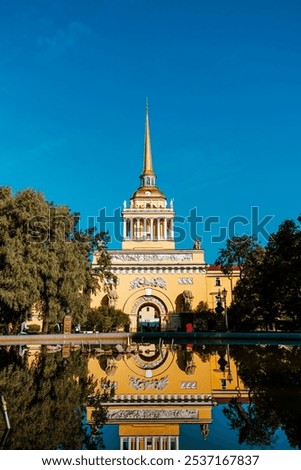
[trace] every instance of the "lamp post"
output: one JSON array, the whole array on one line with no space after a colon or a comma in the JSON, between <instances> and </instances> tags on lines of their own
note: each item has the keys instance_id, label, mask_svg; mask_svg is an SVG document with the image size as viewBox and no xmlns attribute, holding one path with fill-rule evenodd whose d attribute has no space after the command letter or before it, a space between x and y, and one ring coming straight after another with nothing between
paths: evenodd
<instances>
[{"instance_id":1,"label":"lamp post","mask_svg":"<svg viewBox=\"0 0 301 470\"><path fill-rule=\"evenodd\" d=\"M225 320L225 325L227 332L228 330L228 323L227 306L226 302L227 296L227 290L224 288L221 293L222 294L222 298L224 306Z\"/></svg>"},{"instance_id":2,"label":"lamp post","mask_svg":"<svg viewBox=\"0 0 301 470\"><path fill-rule=\"evenodd\" d=\"M10 422L7 409L7 403L3 395L1 393L1 401L2 409L5 421L6 429L3 436L1 440L1 449L4 449L4 446L10 432L11 428Z\"/></svg>"},{"instance_id":3,"label":"lamp post","mask_svg":"<svg viewBox=\"0 0 301 470\"><path fill-rule=\"evenodd\" d=\"M227 370L228 368L227 380L229 383L230 385L233 380L233 377L231 371L230 354L230 348L228 343L227 345Z\"/></svg>"}]
</instances>

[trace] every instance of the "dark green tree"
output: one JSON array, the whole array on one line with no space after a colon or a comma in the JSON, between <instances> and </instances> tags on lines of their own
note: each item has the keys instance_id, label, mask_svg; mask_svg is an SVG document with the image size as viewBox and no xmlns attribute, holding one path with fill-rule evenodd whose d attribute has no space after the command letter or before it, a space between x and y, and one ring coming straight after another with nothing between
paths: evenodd
<instances>
[{"instance_id":1,"label":"dark green tree","mask_svg":"<svg viewBox=\"0 0 301 470\"><path fill-rule=\"evenodd\" d=\"M250 252L245 261L244 268L244 275L238 282L234 289L234 300L228 310L228 316L230 329L254 330L258 326L260 322L266 324L266 329L271 320L266 310L262 301L265 291L262 281L262 277L264 269L265 247L257 246Z\"/></svg>"},{"instance_id":2,"label":"dark green tree","mask_svg":"<svg viewBox=\"0 0 301 470\"><path fill-rule=\"evenodd\" d=\"M300 225L296 224L293 220L285 220L279 227L278 231L270 236L267 246L264 262L263 281L265 285L265 301L269 310L276 319L289 318L295 326L301 319L301 236ZM301 218L298 219L300 224Z\"/></svg>"},{"instance_id":3,"label":"dark green tree","mask_svg":"<svg viewBox=\"0 0 301 470\"><path fill-rule=\"evenodd\" d=\"M300 325L301 319L301 235L300 226L291 220L286 220L281 224L276 232L271 234L265 249L258 246L248 253L243 265L243 276L238 282L234 290L234 301L227 313L236 327L241 327L245 329L252 329L262 325L269 329L275 328L276 324L286 323L287 327L293 329Z\"/></svg>"},{"instance_id":4,"label":"dark green tree","mask_svg":"<svg viewBox=\"0 0 301 470\"><path fill-rule=\"evenodd\" d=\"M194 311L194 317L193 323L194 331L210 330L214 330L216 327L216 323L218 319L218 316L214 310L210 309L209 310L208 303L206 302L201 301L197 306L195 310Z\"/></svg>"},{"instance_id":5,"label":"dark green tree","mask_svg":"<svg viewBox=\"0 0 301 470\"><path fill-rule=\"evenodd\" d=\"M238 431L240 441L257 448L271 446L275 441L276 430L283 429L292 448L301 448L301 387L300 370L301 350L299 346L263 345L259 346L242 346L231 346L231 356L234 360L238 369L240 378L249 392L249 404L243 404L239 396L230 402L229 406L224 409L224 413L229 418L231 428Z\"/></svg>"},{"instance_id":6,"label":"dark green tree","mask_svg":"<svg viewBox=\"0 0 301 470\"><path fill-rule=\"evenodd\" d=\"M234 268L238 268L240 272L240 279L243 275L244 266L246 259L249 254L257 245L252 236L243 235L241 236L234 236L230 239L227 240L225 249L224 247L219 251L219 255L215 262L219 266L220 266L223 273L231 277Z\"/></svg>"}]
</instances>

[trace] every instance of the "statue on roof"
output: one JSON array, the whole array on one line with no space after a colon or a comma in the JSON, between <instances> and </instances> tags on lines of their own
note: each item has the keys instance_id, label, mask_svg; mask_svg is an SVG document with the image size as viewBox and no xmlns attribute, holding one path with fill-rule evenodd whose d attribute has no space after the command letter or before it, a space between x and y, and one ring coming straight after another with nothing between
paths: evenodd
<instances>
[{"instance_id":1,"label":"statue on roof","mask_svg":"<svg viewBox=\"0 0 301 470\"><path fill-rule=\"evenodd\" d=\"M195 241L194 242L193 249L195 250L199 250L201 248L201 244L200 240L196 237Z\"/></svg>"}]
</instances>

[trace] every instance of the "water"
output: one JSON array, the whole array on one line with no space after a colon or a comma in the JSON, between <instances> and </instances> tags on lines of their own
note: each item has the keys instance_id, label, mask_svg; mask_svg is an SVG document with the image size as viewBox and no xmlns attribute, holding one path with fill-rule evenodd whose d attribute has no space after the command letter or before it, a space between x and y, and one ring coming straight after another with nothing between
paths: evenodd
<instances>
[{"instance_id":1,"label":"water","mask_svg":"<svg viewBox=\"0 0 301 470\"><path fill-rule=\"evenodd\" d=\"M0 417L0 441L2 449L44 450L61 449L102 449L107 450L126 449L235 450L290 450L301 449L301 344L165 344L160 341L156 344L148 343L121 345L76 345L20 346L10 345L0 348L0 387L2 410Z\"/></svg>"}]
</instances>

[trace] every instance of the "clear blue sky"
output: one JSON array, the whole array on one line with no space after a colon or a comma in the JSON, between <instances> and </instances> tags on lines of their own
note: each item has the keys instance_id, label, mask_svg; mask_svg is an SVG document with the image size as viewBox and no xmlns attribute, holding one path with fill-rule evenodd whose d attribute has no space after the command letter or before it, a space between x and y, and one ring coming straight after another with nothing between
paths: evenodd
<instances>
[{"instance_id":1,"label":"clear blue sky","mask_svg":"<svg viewBox=\"0 0 301 470\"><path fill-rule=\"evenodd\" d=\"M110 217L137 188L142 167L145 109L145 98L149 98L153 161L159 187L173 203L181 226L193 209L204 220L197 225L198 236L202 236L207 262L212 263L225 241L216 239L224 226L230 234L234 219L247 224L234 224L238 234L256 229L256 220L251 225L251 212L258 223L268 215L274 216L263 228L273 232L285 218L296 219L300 213L301 97L301 4L299 0L60 0L0 0L0 127L1 185L11 186L14 192L29 187L42 191L47 199L80 212L84 227L89 217L96 218L102 207ZM178 243L178 248L190 248L192 244L190 227L186 223L187 237ZM111 223L107 227L113 238L110 248L120 247Z\"/></svg>"}]
</instances>

